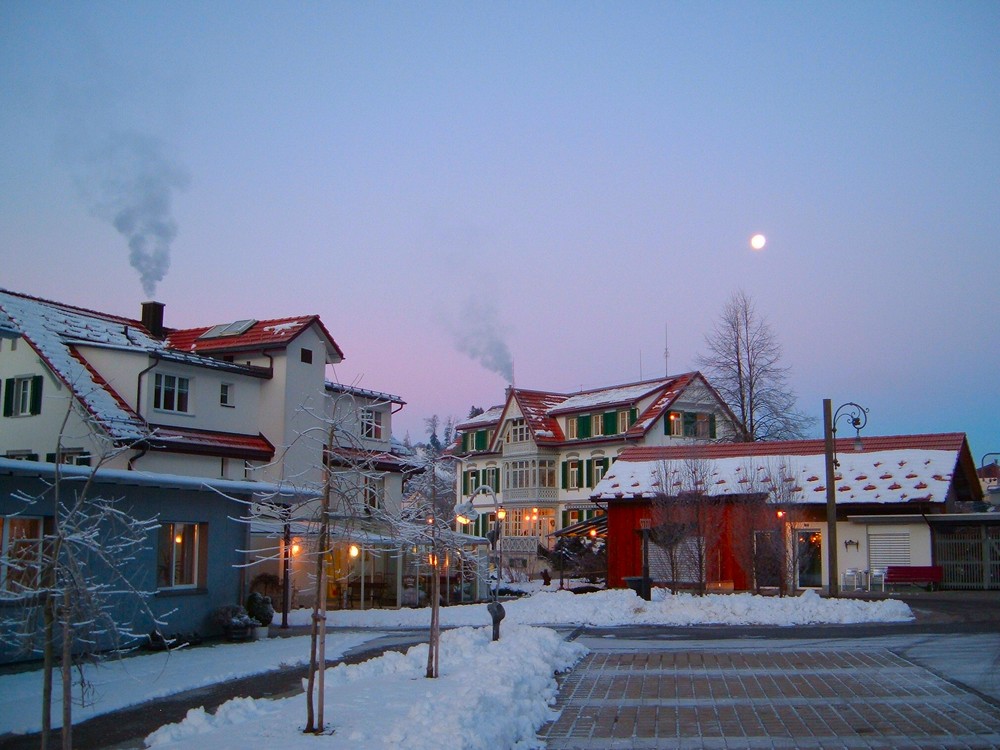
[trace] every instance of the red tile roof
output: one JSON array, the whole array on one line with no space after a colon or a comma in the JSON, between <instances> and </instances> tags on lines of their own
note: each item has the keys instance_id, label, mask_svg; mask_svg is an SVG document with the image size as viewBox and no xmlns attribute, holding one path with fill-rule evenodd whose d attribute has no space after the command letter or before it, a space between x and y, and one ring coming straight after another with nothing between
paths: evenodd
<instances>
[{"instance_id":1,"label":"red tile roof","mask_svg":"<svg viewBox=\"0 0 1000 750\"><path fill-rule=\"evenodd\" d=\"M263 461L272 459L275 452L274 446L262 434L252 435L218 432L177 427L165 425L149 425L154 431L148 442L149 449L171 452L193 454L204 454Z\"/></svg>"},{"instance_id":2,"label":"red tile roof","mask_svg":"<svg viewBox=\"0 0 1000 750\"><path fill-rule=\"evenodd\" d=\"M343 353L321 321L318 314L293 318L285 318L257 321L241 334L208 338L200 338L215 326L173 330L168 333L166 342L169 347L177 350L205 354L232 351L257 351L276 348L284 348L311 325L315 324L327 340L331 349L343 360Z\"/></svg>"}]
</instances>

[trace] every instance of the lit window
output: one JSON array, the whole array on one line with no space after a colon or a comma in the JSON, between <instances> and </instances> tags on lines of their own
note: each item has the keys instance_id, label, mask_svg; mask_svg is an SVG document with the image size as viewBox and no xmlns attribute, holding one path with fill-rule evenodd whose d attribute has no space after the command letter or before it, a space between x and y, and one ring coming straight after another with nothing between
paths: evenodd
<instances>
[{"instance_id":1,"label":"lit window","mask_svg":"<svg viewBox=\"0 0 1000 750\"><path fill-rule=\"evenodd\" d=\"M380 440L383 434L382 425L382 412L374 409L361 409L362 434L364 438Z\"/></svg>"},{"instance_id":2,"label":"lit window","mask_svg":"<svg viewBox=\"0 0 1000 750\"><path fill-rule=\"evenodd\" d=\"M198 523L164 523L159 529L158 588L162 589L177 588L193 588L198 586L200 571L199 564L200 548L203 532Z\"/></svg>"},{"instance_id":3,"label":"lit window","mask_svg":"<svg viewBox=\"0 0 1000 750\"><path fill-rule=\"evenodd\" d=\"M154 383L154 409L184 413L189 413L189 407L190 379L172 375L156 373Z\"/></svg>"},{"instance_id":4,"label":"lit window","mask_svg":"<svg viewBox=\"0 0 1000 750\"><path fill-rule=\"evenodd\" d=\"M222 383L220 387L220 405L227 407L235 407L235 386L230 383Z\"/></svg>"},{"instance_id":5,"label":"lit window","mask_svg":"<svg viewBox=\"0 0 1000 750\"><path fill-rule=\"evenodd\" d=\"M0 591L15 593L37 590L42 562L42 519L16 516L0 517L0 582Z\"/></svg>"},{"instance_id":6,"label":"lit window","mask_svg":"<svg viewBox=\"0 0 1000 750\"><path fill-rule=\"evenodd\" d=\"M680 412L669 412L669 429L668 434L673 437L680 437L684 436L684 431L683 414Z\"/></svg>"}]
</instances>

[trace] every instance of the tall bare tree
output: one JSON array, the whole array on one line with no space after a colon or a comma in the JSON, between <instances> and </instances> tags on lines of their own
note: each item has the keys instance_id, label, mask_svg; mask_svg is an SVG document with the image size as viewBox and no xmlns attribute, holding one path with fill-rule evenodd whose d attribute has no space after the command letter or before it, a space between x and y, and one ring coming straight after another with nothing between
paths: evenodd
<instances>
[{"instance_id":1,"label":"tall bare tree","mask_svg":"<svg viewBox=\"0 0 1000 750\"><path fill-rule=\"evenodd\" d=\"M747 441L792 439L801 438L813 420L796 409L796 397L788 382L789 368L782 364L782 348L766 319L759 313L752 298L740 289L733 293L723 310L712 332L705 337L707 353L696 358L698 366L704 370L710 381L735 414L743 427Z\"/></svg>"}]
</instances>

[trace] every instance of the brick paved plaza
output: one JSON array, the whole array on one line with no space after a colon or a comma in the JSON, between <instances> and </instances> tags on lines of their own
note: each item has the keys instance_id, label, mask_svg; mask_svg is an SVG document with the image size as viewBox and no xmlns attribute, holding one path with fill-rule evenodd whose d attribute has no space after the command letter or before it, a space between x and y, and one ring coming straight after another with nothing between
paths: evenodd
<instances>
[{"instance_id":1,"label":"brick paved plaza","mask_svg":"<svg viewBox=\"0 0 1000 750\"><path fill-rule=\"evenodd\" d=\"M842 651L683 651L593 652L562 680L557 706L561 717L540 732L550 750L578 750L628 748L879 748L926 750L933 748L1000 748L1000 708L974 694L963 690L926 669L882 649L857 653Z\"/></svg>"}]
</instances>

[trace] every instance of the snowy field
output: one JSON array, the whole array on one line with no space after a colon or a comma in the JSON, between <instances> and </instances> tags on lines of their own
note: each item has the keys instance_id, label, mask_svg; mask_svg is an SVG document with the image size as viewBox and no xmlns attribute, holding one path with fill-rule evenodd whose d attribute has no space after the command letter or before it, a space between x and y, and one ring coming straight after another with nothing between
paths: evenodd
<instances>
[{"instance_id":1,"label":"snowy field","mask_svg":"<svg viewBox=\"0 0 1000 750\"><path fill-rule=\"evenodd\" d=\"M538 747L534 733L549 719L556 689L555 673L570 668L585 652L579 644L565 643L554 630L538 626L659 624L666 625L729 624L787 625L909 621L913 616L907 604L894 600L823 599L811 591L795 598L760 597L748 594L698 596L669 594L655 589L653 601L647 603L630 590L612 590L580 595L532 586L529 597L506 603L501 642L493 643L485 604L447 607L441 609L443 632L439 680L425 680L427 644L412 647L406 655L391 653L359 665L328 669L325 709L328 733L323 748L359 748L525 748ZM74 716L81 720L160 696L308 660L308 637L295 637L136 656L89 670L96 689L93 705L74 708ZM316 738L301 735L306 715L303 696L276 700L239 698L225 704L213 715L194 707L182 723L164 726L147 739L147 746L162 748L212 748L216 750L266 746L315 747ZM361 632L336 632L328 637L327 655L333 658L391 628L427 628L429 609L406 610L330 611L327 622L335 628L367 628ZM0 734L37 731L41 677L39 671L0 676ZM308 623L308 611L291 614L292 624Z\"/></svg>"}]
</instances>

